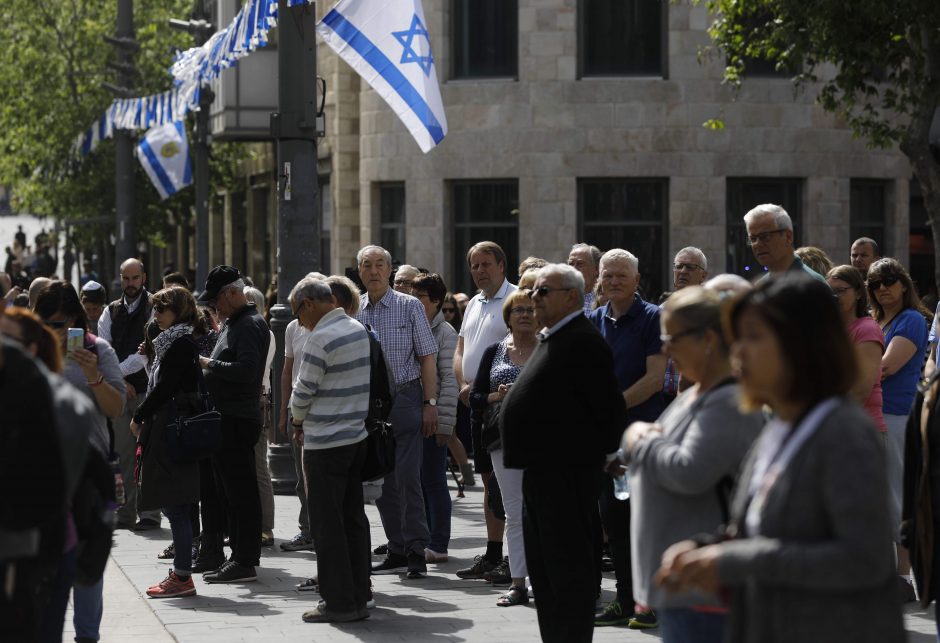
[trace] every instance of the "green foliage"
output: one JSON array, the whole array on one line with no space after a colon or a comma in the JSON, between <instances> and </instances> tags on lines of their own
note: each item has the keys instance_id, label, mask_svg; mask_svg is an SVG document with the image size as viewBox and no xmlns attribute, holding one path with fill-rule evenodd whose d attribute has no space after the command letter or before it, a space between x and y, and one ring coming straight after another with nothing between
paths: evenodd
<instances>
[{"instance_id":1,"label":"green foliage","mask_svg":"<svg viewBox=\"0 0 940 643\"><path fill-rule=\"evenodd\" d=\"M0 5L0 39L7 53L0 67L0 184L12 187L15 210L64 218L81 219L114 215L115 190L113 141L103 141L90 156L78 160L70 154L74 140L110 106L114 96L99 86L104 81L115 82L115 72L105 66L116 54L102 36L115 33L117 0L62 0L58 2L37 2L33 0L4 0ZM176 51L192 46L192 36L169 27L168 18L188 18L193 0L135 1L134 6L135 33L141 47L134 61L140 72L133 88L138 96L162 92L173 87L168 70ZM135 200L138 236L159 243L167 238L169 216L179 221L190 216L194 196L191 187L163 202L140 166L135 160ZM244 155L244 144L215 144L211 164L213 181L236 181L233 168ZM79 245L112 232L113 225L76 226L75 231Z\"/></svg>"}]
</instances>

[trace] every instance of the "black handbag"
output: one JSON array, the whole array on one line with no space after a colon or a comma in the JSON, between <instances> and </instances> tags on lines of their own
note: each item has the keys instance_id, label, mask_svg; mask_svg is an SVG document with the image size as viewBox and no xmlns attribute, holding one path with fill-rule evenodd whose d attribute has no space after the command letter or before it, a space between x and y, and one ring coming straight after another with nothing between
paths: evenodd
<instances>
[{"instance_id":1,"label":"black handbag","mask_svg":"<svg viewBox=\"0 0 940 643\"><path fill-rule=\"evenodd\" d=\"M384 477L394 471L396 444L391 424L378 420L367 420L366 427L368 434L366 441L366 454L361 473L361 482L367 482L374 481Z\"/></svg>"},{"instance_id":2,"label":"black handbag","mask_svg":"<svg viewBox=\"0 0 940 643\"><path fill-rule=\"evenodd\" d=\"M188 463L198 461L208 457L222 445L221 414L213 408L208 392L205 387L201 368L197 365L199 388L195 403L188 405L195 408L200 412L184 417L179 414L176 396L171 402L171 415L174 419L167 424L166 431L167 448L171 458L178 463Z\"/></svg>"}]
</instances>

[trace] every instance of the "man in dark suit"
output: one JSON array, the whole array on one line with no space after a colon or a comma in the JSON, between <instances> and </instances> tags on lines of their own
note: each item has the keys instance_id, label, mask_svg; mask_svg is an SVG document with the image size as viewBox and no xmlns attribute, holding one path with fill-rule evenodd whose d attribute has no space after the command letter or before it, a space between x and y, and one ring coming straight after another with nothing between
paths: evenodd
<instances>
[{"instance_id":1,"label":"man in dark suit","mask_svg":"<svg viewBox=\"0 0 940 643\"><path fill-rule=\"evenodd\" d=\"M615 452L626 421L626 408L616 381L611 348L583 314L584 281L578 270L563 264L550 264L541 270L531 294L542 329L540 343L501 405L500 421L505 466L525 469L523 481L525 551L534 592L542 641L573 643L592 640L597 577L595 567L593 526L598 500L597 476L607 457Z\"/></svg>"}]
</instances>

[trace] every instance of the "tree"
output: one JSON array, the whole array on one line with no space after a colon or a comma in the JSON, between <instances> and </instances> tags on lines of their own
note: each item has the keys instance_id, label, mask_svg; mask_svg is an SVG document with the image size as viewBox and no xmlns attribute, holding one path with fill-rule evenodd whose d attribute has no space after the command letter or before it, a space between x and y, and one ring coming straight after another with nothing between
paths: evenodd
<instances>
[{"instance_id":1,"label":"tree","mask_svg":"<svg viewBox=\"0 0 940 643\"><path fill-rule=\"evenodd\" d=\"M930 146L929 135L932 121L940 106L940 3L936 0L815 0L693 0L696 4L704 3L715 18L708 30L713 42L726 57L725 80L738 87L742 81L749 61L760 59L775 63L778 70L794 72L793 81L799 87L818 86L818 103L827 111L838 115L851 127L855 135L875 147L897 146L910 159L912 170L921 187L932 230L935 249L936 281L940 284L940 154Z\"/></svg>"},{"instance_id":2,"label":"tree","mask_svg":"<svg viewBox=\"0 0 940 643\"><path fill-rule=\"evenodd\" d=\"M14 207L22 211L64 219L89 219L114 214L114 141L105 141L85 159L76 159L71 152L72 141L109 107L114 97L99 85L115 76L105 65L115 54L102 36L114 33L117 3L113 0L65 0L53 3L30 0L4 0L0 5L0 39L7 53L0 65L0 184L12 187ZM162 92L173 87L168 71L176 51L192 46L191 36L168 27L167 19L188 17L193 0L162 0L158 2L135 2L135 32L141 47L135 61L140 73L134 88L138 96ZM159 243L168 236L168 214L178 221L187 220L194 200L190 189L162 202L139 164L135 164L135 198L138 236ZM244 156L243 144L216 144L212 179L232 181L231 166ZM78 245L88 248L113 232L113 224L75 227Z\"/></svg>"}]
</instances>

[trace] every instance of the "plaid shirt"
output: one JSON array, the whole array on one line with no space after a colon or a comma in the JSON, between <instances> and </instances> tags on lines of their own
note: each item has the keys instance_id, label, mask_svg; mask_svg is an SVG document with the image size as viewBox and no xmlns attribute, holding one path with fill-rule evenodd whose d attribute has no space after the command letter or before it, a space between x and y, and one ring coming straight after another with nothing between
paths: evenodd
<instances>
[{"instance_id":1,"label":"plaid shirt","mask_svg":"<svg viewBox=\"0 0 940 643\"><path fill-rule=\"evenodd\" d=\"M420 378L421 372L418 358L437 353L438 348L422 305L416 298L397 292L390 287L383 297L374 305L370 302L367 292L361 296L360 309L356 319L362 323L370 326L378 336L396 384L400 385Z\"/></svg>"}]
</instances>

